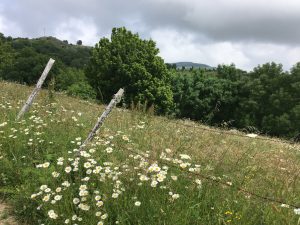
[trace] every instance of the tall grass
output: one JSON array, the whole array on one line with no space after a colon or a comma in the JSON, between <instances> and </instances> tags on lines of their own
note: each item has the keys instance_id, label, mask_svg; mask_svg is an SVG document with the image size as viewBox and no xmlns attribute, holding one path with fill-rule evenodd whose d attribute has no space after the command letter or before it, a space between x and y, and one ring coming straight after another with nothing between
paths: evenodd
<instances>
[{"instance_id":1,"label":"tall grass","mask_svg":"<svg viewBox=\"0 0 300 225\"><path fill-rule=\"evenodd\" d=\"M201 131L175 123L167 118L154 116L132 110L115 109L95 139L80 155L77 150L79 146L93 126L104 107L57 93L49 97L47 91L43 91L29 113L19 122L15 122L16 115L30 91L29 87L3 82L0 85L0 192L2 197L12 204L19 219L29 224L172 224L300 224L298 211L281 204L264 200L241 191L241 188L263 196L274 198L289 203L300 204L300 145L291 145L216 133L207 131Z\"/></svg>"}]
</instances>

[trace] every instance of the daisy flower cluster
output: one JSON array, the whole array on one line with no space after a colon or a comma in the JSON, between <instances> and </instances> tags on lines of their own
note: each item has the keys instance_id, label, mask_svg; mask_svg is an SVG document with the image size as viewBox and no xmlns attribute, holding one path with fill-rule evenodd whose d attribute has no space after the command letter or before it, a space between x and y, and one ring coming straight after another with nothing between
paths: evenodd
<instances>
[{"instance_id":1,"label":"daisy flower cluster","mask_svg":"<svg viewBox=\"0 0 300 225\"><path fill-rule=\"evenodd\" d=\"M118 200L122 195L127 194L126 190L134 185L142 188L146 185L152 188L158 188L165 191L165 195L169 200L170 204L179 200L181 196L173 187L172 182L178 182L179 178L176 171L172 172L173 169L168 166L163 164L163 160L170 161L176 166L193 171L199 171L200 166L190 163L191 157L185 154L181 154L179 159L169 157L168 159L167 154L171 155L172 151L166 148L157 160L150 151L142 152L135 150L138 146L131 140L130 136L121 131L113 132L106 128L101 136L96 136L93 143L80 152L77 147L82 143L82 139L78 136L72 143L75 148L68 152L69 156L68 158L62 156L57 158L55 162L44 162L36 165L36 169L50 171L49 183L41 185L38 192L32 194L31 198L39 203L39 210L43 209L47 211L48 218L53 221L53 224L62 223L67 224L76 221L77 224L86 224L86 221L100 224L104 224L109 215L106 205ZM132 204L136 207L143 206L143 201L134 195ZM66 212L65 207L67 203L70 211ZM201 181L198 179L198 188L201 187ZM136 126L134 129L144 129ZM121 156L123 156L122 160L117 159Z\"/></svg>"}]
</instances>

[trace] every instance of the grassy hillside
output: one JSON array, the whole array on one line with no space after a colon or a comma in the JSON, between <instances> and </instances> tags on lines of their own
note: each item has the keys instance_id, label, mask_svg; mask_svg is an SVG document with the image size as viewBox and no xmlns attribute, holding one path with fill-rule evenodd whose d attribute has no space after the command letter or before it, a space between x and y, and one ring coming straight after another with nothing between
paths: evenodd
<instances>
[{"instance_id":1,"label":"grassy hillside","mask_svg":"<svg viewBox=\"0 0 300 225\"><path fill-rule=\"evenodd\" d=\"M95 139L82 155L78 155L77 148L85 138L104 108L103 106L73 98L57 93L52 96L46 91L42 92L31 110L21 122L15 122L15 116L33 88L0 81L0 197L14 206L14 213L19 219L31 224L203 224L299 224L299 216L291 205L288 209L282 202L300 206L300 146L287 144L274 139L268 140L247 137L241 132L238 136L228 132L216 132L212 129L186 121L175 121L134 110L130 111L119 108L114 110ZM278 202L268 201L275 198Z\"/></svg>"}]
</instances>

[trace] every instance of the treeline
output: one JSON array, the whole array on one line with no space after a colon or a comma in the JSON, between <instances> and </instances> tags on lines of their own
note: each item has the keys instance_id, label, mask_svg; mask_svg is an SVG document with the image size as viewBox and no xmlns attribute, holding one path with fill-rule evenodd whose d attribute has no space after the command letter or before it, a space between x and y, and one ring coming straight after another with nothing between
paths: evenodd
<instances>
[{"instance_id":1,"label":"treeline","mask_svg":"<svg viewBox=\"0 0 300 225\"><path fill-rule=\"evenodd\" d=\"M298 63L289 71L283 71L282 65L274 63L266 63L255 68L250 72L246 72L238 69L233 65L218 65L216 72L206 72L201 70L185 71L174 71L174 76L172 82L174 101L176 104L176 115L180 118L184 117L202 121L211 125L233 127L249 131L260 132L274 136L278 136L291 138L296 136L300 131L300 63Z\"/></svg>"},{"instance_id":2,"label":"treeline","mask_svg":"<svg viewBox=\"0 0 300 225\"><path fill-rule=\"evenodd\" d=\"M46 81L46 87L50 81L53 81L56 90L61 91L65 91L71 95L76 95L85 98L95 98L95 93L89 84L84 73L84 69L89 62L92 48L86 46L82 46L82 42L80 39L76 45L70 44L66 40L62 41L52 37L45 37L33 39L23 38L18 38L6 37L0 33L0 79L18 82L24 84L31 85L35 84L50 57L56 60L55 65L50 72Z\"/></svg>"},{"instance_id":3,"label":"treeline","mask_svg":"<svg viewBox=\"0 0 300 225\"><path fill-rule=\"evenodd\" d=\"M126 92L124 104L128 106L141 103L148 107L154 107L158 114L165 114L179 118L188 118L211 125L242 129L253 132L261 132L269 135L290 138L295 137L300 131L300 63L296 64L290 71L284 71L281 64L269 63L257 66L250 72L242 71L233 65L220 65L213 70L197 69L176 69L173 65L165 64L162 58L158 56L159 51L154 41L141 39L138 34L134 34L124 28L114 28L110 39L102 37L97 45L93 48L82 46L80 41L77 45L71 45L64 41L60 41L51 37L34 39L12 38L0 35L0 78L34 85L50 56L57 60L48 80L54 80L56 90L64 90L71 95L75 95L85 98L96 98L102 102L107 102L119 87L126 87Z\"/></svg>"}]
</instances>

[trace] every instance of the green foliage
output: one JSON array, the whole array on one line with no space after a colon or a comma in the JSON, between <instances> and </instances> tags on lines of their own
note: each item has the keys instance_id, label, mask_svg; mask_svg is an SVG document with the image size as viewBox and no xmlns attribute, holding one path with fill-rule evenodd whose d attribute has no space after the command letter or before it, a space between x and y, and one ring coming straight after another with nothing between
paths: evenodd
<instances>
[{"instance_id":1,"label":"green foliage","mask_svg":"<svg viewBox=\"0 0 300 225\"><path fill-rule=\"evenodd\" d=\"M177 116L181 118L189 118L195 120L199 120L213 124L215 123L218 124L227 119L225 113L226 109L230 108L232 104L236 101L235 97L234 84L230 80L224 79L220 79L214 76L208 76L202 71L196 70L192 73L177 73L173 78L173 82L172 84L174 96L174 101L176 104Z\"/></svg>"},{"instance_id":2,"label":"green foliage","mask_svg":"<svg viewBox=\"0 0 300 225\"><path fill-rule=\"evenodd\" d=\"M156 47L155 42L151 40L143 40L136 34L134 34L124 28L114 28L112 31L111 39L106 38L102 38L93 50L92 57L86 73L90 83L97 92L97 97L107 103L113 94L120 88L124 87L126 92L125 101L128 105L132 103L136 104L139 102L144 103L146 102L148 106L155 105L158 113L166 113L171 111L173 103L172 100L172 92L169 83L169 73L162 59L157 55L159 51Z\"/></svg>"},{"instance_id":3,"label":"green foliage","mask_svg":"<svg viewBox=\"0 0 300 225\"><path fill-rule=\"evenodd\" d=\"M78 69L70 67L68 67L60 69L56 77L55 76L56 82L56 90L61 90L59 91L66 90L67 90L67 88L76 83L85 82L86 82L86 78L84 73L83 70Z\"/></svg>"},{"instance_id":4,"label":"green foliage","mask_svg":"<svg viewBox=\"0 0 300 225\"><path fill-rule=\"evenodd\" d=\"M79 69L83 69L85 65L87 65L90 56L91 48L86 46L78 46L70 44L65 41L61 41L53 37L43 37L41 38L33 39L19 38L13 39L12 44L13 48L18 51L24 48L28 47L32 49L37 53L45 55L49 58L51 57L62 62L66 66L75 67Z\"/></svg>"},{"instance_id":5,"label":"green foliage","mask_svg":"<svg viewBox=\"0 0 300 225\"><path fill-rule=\"evenodd\" d=\"M35 39L19 38L14 39L6 38L2 34L0 44L0 78L30 85L35 85L50 57L54 58L56 61L49 74L45 82L45 87L52 78L55 78L55 90L67 90L68 94L78 96L85 98L91 98L95 97L94 91L91 88L87 82L83 69L89 60L90 52L90 47L69 45L67 41L61 41L55 38L49 37Z\"/></svg>"},{"instance_id":6,"label":"green foliage","mask_svg":"<svg viewBox=\"0 0 300 225\"><path fill-rule=\"evenodd\" d=\"M66 224L92 225L102 221L106 224L137 224L150 225L157 224L176 225L204 224L213 225L236 224L250 225L265 224L297 224L299 217L292 208L281 207L280 203L272 202L244 193L248 190L256 194L297 204L300 199L300 181L295 174L299 169L299 145L290 145L257 139L244 138L190 127L195 123L170 120L164 117L155 117L128 110L114 110L107 119L92 143L87 146L79 155L77 149L93 127L97 116L105 107L58 94L54 105L45 100L46 91L42 90L31 109L21 122L14 121L20 106L19 101L26 98L31 88L6 82L0 82L0 95L2 100L0 104L0 196L8 203L12 205L14 215L22 221L15 224L45 224L49 225ZM101 212L101 216L96 216L96 212ZM76 205L75 198L79 201Z\"/></svg>"},{"instance_id":7,"label":"green foliage","mask_svg":"<svg viewBox=\"0 0 300 225\"><path fill-rule=\"evenodd\" d=\"M13 59L15 55L15 53L11 46L11 43L7 42L4 41L4 39L0 39L0 78L2 78L3 79L6 72L12 69L13 61Z\"/></svg>"},{"instance_id":8,"label":"green foliage","mask_svg":"<svg viewBox=\"0 0 300 225\"><path fill-rule=\"evenodd\" d=\"M92 87L86 82L82 81L83 82L77 82L73 84L67 88L67 94L72 96L76 96L81 98L84 99L95 99L96 97L96 93Z\"/></svg>"},{"instance_id":9,"label":"green foliage","mask_svg":"<svg viewBox=\"0 0 300 225\"><path fill-rule=\"evenodd\" d=\"M202 65L185 62L174 64L164 64L163 60L157 55L159 51L153 40L142 40L138 34L134 34L124 28L114 28L110 39L102 38L94 49L85 46L69 44L52 37L46 37L34 39L6 37L0 33L0 79L14 81L31 85L35 84L50 57L54 58L56 61L47 78L45 85L53 78L55 79L55 90L66 91L70 95L86 98L96 98L107 103L118 89L122 87L126 89L124 104L129 105L144 105L146 110L154 107L157 113L174 115L179 118L188 118L206 123L210 125L224 125L241 129L254 129L269 135L290 138L294 137L300 133L300 112L299 108L300 90L300 63L296 64L290 71L283 71L282 65L274 63L267 63L256 67L250 72L246 72L239 69L233 64L229 65L220 65L216 68L209 68ZM208 69L195 69L200 66Z\"/></svg>"},{"instance_id":10,"label":"green foliage","mask_svg":"<svg viewBox=\"0 0 300 225\"><path fill-rule=\"evenodd\" d=\"M46 64L49 59L45 56L37 53L32 49L28 47L26 47L21 50L20 50L16 56L13 61L13 63L10 69L6 69L3 75L4 80L16 81L20 83L33 84L35 84L40 76Z\"/></svg>"},{"instance_id":11,"label":"green foliage","mask_svg":"<svg viewBox=\"0 0 300 225\"><path fill-rule=\"evenodd\" d=\"M299 110L300 88L300 63L296 64L289 72L284 72L281 64L271 63L266 63L255 68L249 73L238 69L233 65L218 65L216 72L194 70L190 71L174 71L173 83L174 101L177 107L176 116L183 117L201 121L213 125L221 125L223 122L232 127L244 129L250 127L269 135L285 137L291 138L299 134L299 125L300 117Z\"/></svg>"}]
</instances>

